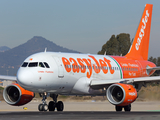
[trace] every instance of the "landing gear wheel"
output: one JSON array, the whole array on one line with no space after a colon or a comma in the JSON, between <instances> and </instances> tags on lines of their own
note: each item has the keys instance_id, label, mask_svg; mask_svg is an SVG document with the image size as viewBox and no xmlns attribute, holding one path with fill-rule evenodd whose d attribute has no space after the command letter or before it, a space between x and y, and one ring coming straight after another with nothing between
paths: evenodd
<instances>
[{"instance_id":1,"label":"landing gear wheel","mask_svg":"<svg viewBox=\"0 0 160 120\"><path fill-rule=\"evenodd\" d=\"M47 111L48 109L48 105L46 104L39 104L38 109L40 111Z\"/></svg>"},{"instance_id":2,"label":"landing gear wheel","mask_svg":"<svg viewBox=\"0 0 160 120\"><path fill-rule=\"evenodd\" d=\"M47 104L43 104L43 111L47 111L48 109L48 105Z\"/></svg>"},{"instance_id":3,"label":"landing gear wheel","mask_svg":"<svg viewBox=\"0 0 160 120\"><path fill-rule=\"evenodd\" d=\"M115 106L116 111L122 111L122 106Z\"/></svg>"},{"instance_id":4,"label":"landing gear wheel","mask_svg":"<svg viewBox=\"0 0 160 120\"><path fill-rule=\"evenodd\" d=\"M39 104L38 109L39 111L43 111L43 104Z\"/></svg>"},{"instance_id":5,"label":"landing gear wheel","mask_svg":"<svg viewBox=\"0 0 160 120\"><path fill-rule=\"evenodd\" d=\"M48 105L49 112L50 111L54 111L55 109L55 102L51 101L50 101Z\"/></svg>"},{"instance_id":6,"label":"landing gear wheel","mask_svg":"<svg viewBox=\"0 0 160 120\"><path fill-rule=\"evenodd\" d=\"M61 101L59 101L56 103L57 111L63 111L64 107L63 102Z\"/></svg>"},{"instance_id":7,"label":"landing gear wheel","mask_svg":"<svg viewBox=\"0 0 160 120\"><path fill-rule=\"evenodd\" d=\"M124 106L124 110L127 111L129 111L130 113L131 109L131 104L130 104L126 106Z\"/></svg>"}]
</instances>

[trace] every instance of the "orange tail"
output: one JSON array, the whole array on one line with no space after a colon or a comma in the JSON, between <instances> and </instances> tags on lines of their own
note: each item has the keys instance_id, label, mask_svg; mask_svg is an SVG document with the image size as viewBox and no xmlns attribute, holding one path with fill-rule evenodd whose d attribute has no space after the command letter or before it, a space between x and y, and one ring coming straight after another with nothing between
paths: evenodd
<instances>
[{"instance_id":1,"label":"orange tail","mask_svg":"<svg viewBox=\"0 0 160 120\"><path fill-rule=\"evenodd\" d=\"M148 57L149 41L150 35L151 22L152 10L153 5L151 4L146 4L142 17L137 30L132 46L131 46L129 51L126 55L127 58L136 59L141 60L139 59L146 60L148 59Z\"/></svg>"}]
</instances>

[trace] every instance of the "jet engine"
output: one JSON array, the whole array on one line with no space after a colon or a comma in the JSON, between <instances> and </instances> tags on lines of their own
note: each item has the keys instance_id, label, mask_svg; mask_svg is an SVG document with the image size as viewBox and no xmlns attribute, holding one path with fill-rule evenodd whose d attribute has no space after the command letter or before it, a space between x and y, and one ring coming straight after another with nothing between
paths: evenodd
<instances>
[{"instance_id":1,"label":"jet engine","mask_svg":"<svg viewBox=\"0 0 160 120\"><path fill-rule=\"evenodd\" d=\"M117 83L115 84L114 84L110 86L109 87L106 92L107 99L108 99L111 104L119 106L125 106L130 104L136 100L137 96L137 92L135 88L131 85L125 84Z\"/></svg>"},{"instance_id":2,"label":"jet engine","mask_svg":"<svg viewBox=\"0 0 160 120\"><path fill-rule=\"evenodd\" d=\"M9 105L20 106L26 104L31 101L34 97L34 93L30 91L23 89L19 84L15 83L13 84L12 84L6 87L3 92L3 97L7 104L8 103Z\"/></svg>"}]
</instances>

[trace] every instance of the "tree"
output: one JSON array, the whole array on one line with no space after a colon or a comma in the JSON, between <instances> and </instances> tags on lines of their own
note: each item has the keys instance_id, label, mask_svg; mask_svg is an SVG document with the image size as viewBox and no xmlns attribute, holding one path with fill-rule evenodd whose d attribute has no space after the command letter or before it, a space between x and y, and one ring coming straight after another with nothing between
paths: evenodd
<instances>
[{"instance_id":1,"label":"tree","mask_svg":"<svg viewBox=\"0 0 160 120\"><path fill-rule=\"evenodd\" d=\"M158 57L157 60L157 66L160 66L160 57Z\"/></svg>"},{"instance_id":2,"label":"tree","mask_svg":"<svg viewBox=\"0 0 160 120\"><path fill-rule=\"evenodd\" d=\"M153 58L152 56L147 60L153 62L156 66L160 66L160 57L156 58ZM158 76L160 73L159 69L158 71L157 69L152 75L153 76Z\"/></svg>"},{"instance_id":3,"label":"tree","mask_svg":"<svg viewBox=\"0 0 160 120\"><path fill-rule=\"evenodd\" d=\"M148 60L149 61L151 61L151 63L153 59L152 55Z\"/></svg>"},{"instance_id":4,"label":"tree","mask_svg":"<svg viewBox=\"0 0 160 120\"><path fill-rule=\"evenodd\" d=\"M112 35L110 39L106 42L107 43L103 45L101 51L98 52L98 54L104 54L106 52L107 55L126 55L129 49L131 44L130 41L130 35L128 34L122 33L120 34L115 37L115 35Z\"/></svg>"}]
</instances>

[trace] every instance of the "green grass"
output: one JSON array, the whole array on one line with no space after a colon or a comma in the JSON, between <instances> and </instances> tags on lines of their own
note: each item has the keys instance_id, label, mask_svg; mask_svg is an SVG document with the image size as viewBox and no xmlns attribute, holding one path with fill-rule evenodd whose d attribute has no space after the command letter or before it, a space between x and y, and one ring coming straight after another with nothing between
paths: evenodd
<instances>
[{"instance_id":1,"label":"green grass","mask_svg":"<svg viewBox=\"0 0 160 120\"><path fill-rule=\"evenodd\" d=\"M0 90L4 90L4 88L2 87L0 87Z\"/></svg>"}]
</instances>

